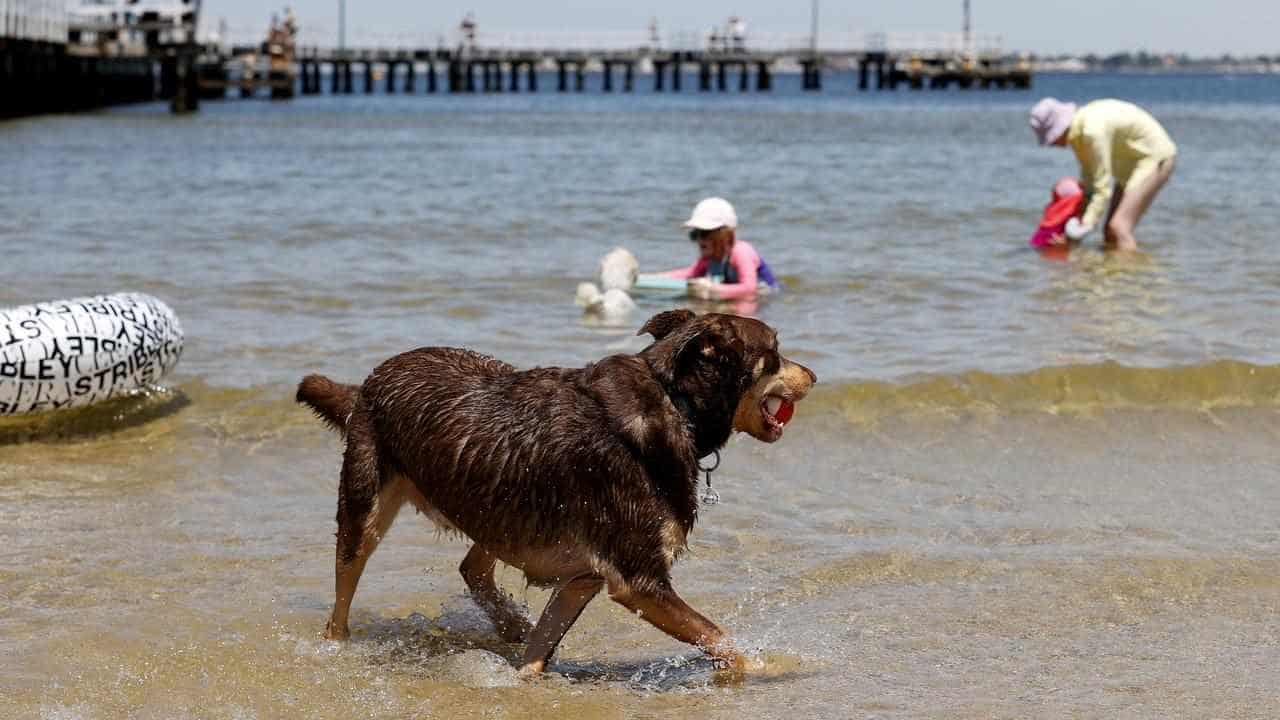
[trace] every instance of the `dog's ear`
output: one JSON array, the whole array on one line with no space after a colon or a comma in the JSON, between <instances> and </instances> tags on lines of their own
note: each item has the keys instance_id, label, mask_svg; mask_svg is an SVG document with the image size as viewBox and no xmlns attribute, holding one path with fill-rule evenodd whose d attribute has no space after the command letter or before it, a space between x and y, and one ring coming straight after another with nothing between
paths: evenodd
<instances>
[{"instance_id":1,"label":"dog's ear","mask_svg":"<svg viewBox=\"0 0 1280 720\"><path fill-rule=\"evenodd\" d=\"M651 334L655 340L660 340L672 332L696 318L696 314L686 309L680 309L659 313L648 320L636 335Z\"/></svg>"},{"instance_id":2,"label":"dog's ear","mask_svg":"<svg viewBox=\"0 0 1280 720\"><path fill-rule=\"evenodd\" d=\"M678 360L689 359L694 352L699 357L706 360L714 360L718 365L739 361L744 357L746 349L745 343L732 327L721 323L713 323L692 332L681 342L675 354Z\"/></svg>"}]
</instances>

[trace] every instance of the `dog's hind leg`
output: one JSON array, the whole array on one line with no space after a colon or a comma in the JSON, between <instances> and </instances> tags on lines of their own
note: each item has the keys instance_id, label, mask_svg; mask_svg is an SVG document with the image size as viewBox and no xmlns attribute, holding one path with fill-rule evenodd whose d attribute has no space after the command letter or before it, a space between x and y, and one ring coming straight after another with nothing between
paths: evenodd
<instances>
[{"instance_id":1,"label":"dog's hind leg","mask_svg":"<svg viewBox=\"0 0 1280 720\"><path fill-rule=\"evenodd\" d=\"M522 660L521 675L527 677L540 673L569 628L577 619L587 604L603 587L605 580L595 574L576 577L557 587L529 637Z\"/></svg>"},{"instance_id":2,"label":"dog's hind leg","mask_svg":"<svg viewBox=\"0 0 1280 720\"><path fill-rule=\"evenodd\" d=\"M348 616L350 605L366 563L407 499L408 481L398 474L382 484L377 451L365 418L357 413L348 424L348 443L340 482L337 518L335 577L335 603L324 633L326 639L343 640L349 638Z\"/></svg>"},{"instance_id":3,"label":"dog's hind leg","mask_svg":"<svg viewBox=\"0 0 1280 720\"><path fill-rule=\"evenodd\" d=\"M668 584L651 591L641 590L629 584L610 582L609 593L611 598L674 638L699 647L722 664L730 668L740 670L745 662L719 627L688 605Z\"/></svg>"},{"instance_id":4,"label":"dog's hind leg","mask_svg":"<svg viewBox=\"0 0 1280 720\"><path fill-rule=\"evenodd\" d=\"M470 591L475 602L482 608L493 623L498 633L505 641L515 643L524 641L532 627L522 611L506 593L497 587L494 578L494 570L497 558L477 544L472 546L460 566L459 570Z\"/></svg>"}]
</instances>

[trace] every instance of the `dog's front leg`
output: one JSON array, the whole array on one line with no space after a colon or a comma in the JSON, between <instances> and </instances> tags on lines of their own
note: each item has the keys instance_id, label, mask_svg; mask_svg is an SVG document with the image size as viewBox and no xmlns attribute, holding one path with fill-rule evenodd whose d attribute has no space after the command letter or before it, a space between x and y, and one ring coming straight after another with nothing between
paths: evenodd
<instances>
[{"instance_id":1,"label":"dog's front leg","mask_svg":"<svg viewBox=\"0 0 1280 720\"><path fill-rule=\"evenodd\" d=\"M557 587L529 637L523 657L520 673L524 678L539 674L569 628L576 620L590 600L601 590L604 584L603 578L593 575L576 577Z\"/></svg>"},{"instance_id":2,"label":"dog's front leg","mask_svg":"<svg viewBox=\"0 0 1280 720\"><path fill-rule=\"evenodd\" d=\"M674 638L699 647L714 658L718 664L731 670L740 671L745 668L745 661L719 627L684 602L669 585L652 591L640 590L628 584L610 585L609 592L611 598Z\"/></svg>"}]
</instances>

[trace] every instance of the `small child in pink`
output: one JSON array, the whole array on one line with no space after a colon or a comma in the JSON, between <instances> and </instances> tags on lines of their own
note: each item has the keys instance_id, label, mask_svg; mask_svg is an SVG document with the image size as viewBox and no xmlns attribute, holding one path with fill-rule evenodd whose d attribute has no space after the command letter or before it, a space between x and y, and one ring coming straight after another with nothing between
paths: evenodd
<instances>
[{"instance_id":1,"label":"small child in pink","mask_svg":"<svg viewBox=\"0 0 1280 720\"><path fill-rule=\"evenodd\" d=\"M1065 228L1068 221L1079 214L1084 205L1085 197L1082 185L1076 178L1064 177L1057 182L1052 191L1050 203L1045 207L1038 227L1029 242L1032 247L1041 248L1056 246L1064 246L1070 244L1065 234Z\"/></svg>"},{"instance_id":2,"label":"small child in pink","mask_svg":"<svg viewBox=\"0 0 1280 720\"><path fill-rule=\"evenodd\" d=\"M667 277L690 280L689 291L691 295L705 299L732 300L754 297L758 292L778 289L778 281L772 271L752 245L736 238L737 217L732 205L722 198L712 197L699 202L685 226L689 231L689 239L699 244L699 258L690 266L661 273Z\"/></svg>"}]
</instances>

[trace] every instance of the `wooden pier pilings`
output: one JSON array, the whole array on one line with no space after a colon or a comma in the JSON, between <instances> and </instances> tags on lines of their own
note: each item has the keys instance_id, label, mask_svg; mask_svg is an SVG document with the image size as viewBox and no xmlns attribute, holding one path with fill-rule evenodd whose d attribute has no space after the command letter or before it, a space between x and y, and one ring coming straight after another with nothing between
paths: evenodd
<instances>
[{"instance_id":1,"label":"wooden pier pilings","mask_svg":"<svg viewBox=\"0 0 1280 720\"><path fill-rule=\"evenodd\" d=\"M237 88L241 97L252 97L265 88L276 99L328 94L426 94L533 93L552 88L556 93L583 93L591 87L605 93L770 92L778 72L798 68L803 91L821 91L834 72L853 72L858 90L893 90L903 85L912 89L1027 89L1033 80L1029 68L993 59L966 60L950 55L897 55L885 52L829 54L675 51L671 52L417 51L300 49L286 60L274 57L267 71L244 75L237 58L262 48L234 48L229 56L189 44L155 48L146 56L122 57L77 53L58 43L0 38L0 117L79 110L167 98L176 113L196 110L201 99L222 99Z\"/></svg>"},{"instance_id":2,"label":"wooden pier pilings","mask_svg":"<svg viewBox=\"0 0 1280 720\"><path fill-rule=\"evenodd\" d=\"M650 92L768 92L774 88L774 77L780 66L799 68L803 90L822 91L825 75L846 67L855 73L857 89L893 90L902 85L915 89L1030 88L1031 70L993 59L963 61L950 55L906 56L877 51L819 56L740 52L519 52L515 51L461 52L442 50L397 51L379 50L329 51L299 48L295 60L299 91L303 96L324 94L323 76L327 70L329 94L375 93L477 94L539 92L539 78L550 76L551 89L558 93L580 93L588 90L588 76L598 76L598 90L605 93L633 93L641 90L640 76L648 74ZM236 48L232 53L249 52L249 48Z\"/></svg>"},{"instance_id":3,"label":"wooden pier pilings","mask_svg":"<svg viewBox=\"0 0 1280 720\"><path fill-rule=\"evenodd\" d=\"M86 57L69 54L65 45L48 42L0 38L0 117L17 117L37 114L81 111L114 105L149 101L156 98L155 67L152 61L144 57Z\"/></svg>"}]
</instances>

